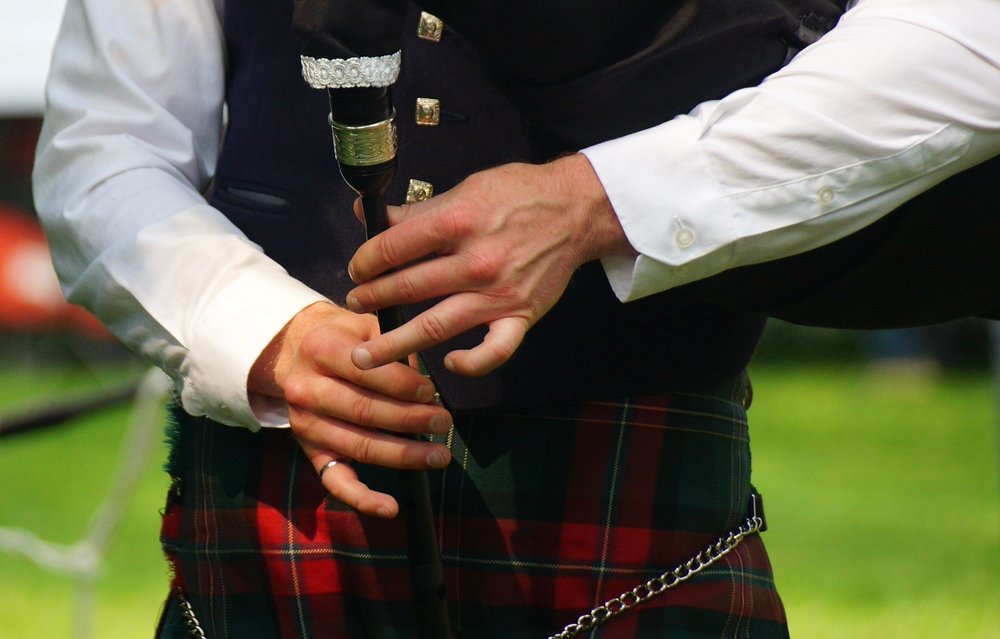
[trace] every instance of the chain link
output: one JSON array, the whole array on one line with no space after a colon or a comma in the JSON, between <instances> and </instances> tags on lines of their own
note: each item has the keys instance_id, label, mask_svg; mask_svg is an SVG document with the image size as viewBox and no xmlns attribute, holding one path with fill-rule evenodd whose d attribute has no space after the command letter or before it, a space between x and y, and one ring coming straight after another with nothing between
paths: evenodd
<instances>
[{"instance_id":1,"label":"chain link","mask_svg":"<svg viewBox=\"0 0 1000 639\"><path fill-rule=\"evenodd\" d=\"M206 639L207 636L194 613L192 606L186 599L178 587L177 594L182 612L188 631L188 635L200 639Z\"/></svg>"},{"instance_id":2,"label":"chain link","mask_svg":"<svg viewBox=\"0 0 1000 639\"><path fill-rule=\"evenodd\" d=\"M756 499L753 500L753 514L745 520L741 526L697 553L687 561L601 604L568 625L561 631L547 639L569 639L606 622L688 580L713 564L736 548L746 536L759 532L765 521L756 513ZM177 594L189 636L199 639L206 639L206 634L200 624L190 604L179 589Z\"/></svg>"},{"instance_id":3,"label":"chain link","mask_svg":"<svg viewBox=\"0 0 1000 639\"><path fill-rule=\"evenodd\" d=\"M651 579L601 604L568 625L559 633L551 636L547 639L569 639L584 631L589 630L661 594L694 576L713 564L737 547L745 537L760 531L763 526L763 519L756 514L756 500L754 500L754 512L741 526L700 551L686 562Z\"/></svg>"}]
</instances>

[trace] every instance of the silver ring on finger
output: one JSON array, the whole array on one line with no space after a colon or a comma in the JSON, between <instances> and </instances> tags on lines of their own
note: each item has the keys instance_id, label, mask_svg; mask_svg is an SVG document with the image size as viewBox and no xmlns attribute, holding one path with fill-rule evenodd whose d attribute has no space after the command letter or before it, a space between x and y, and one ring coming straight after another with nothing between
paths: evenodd
<instances>
[{"instance_id":1,"label":"silver ring on finger","mask_svg":"<svg viewBox=\"0 0 1000 639\"><path fill-rule=\"evenodd\" d=\"M331 459L319 469L318 474L320 481L322 481L323 476L326 471L341 462L335 459Z\"/></svg>"}]
</instances>

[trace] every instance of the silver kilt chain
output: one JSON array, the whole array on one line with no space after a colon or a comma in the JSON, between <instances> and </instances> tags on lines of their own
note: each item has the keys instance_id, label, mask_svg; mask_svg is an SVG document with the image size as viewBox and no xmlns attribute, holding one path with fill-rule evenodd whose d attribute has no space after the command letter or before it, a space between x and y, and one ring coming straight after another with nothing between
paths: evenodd
<instances>
[{"instance_id":1,"label":"silver kilt chain","mask_svg":"<svg viewBox=\"0 0 1000 639\"><path fill-rule=\"evenodd\" d=\"M178 587L177 594L189 636L200 639L206 639L206 635L197 618L194 613L192 606L183 595Z\"/></svg>"},{"instance_id":2,"label":"silver kilt chain","mask_svg":"<svg viewBox=\"0 0 1000 639\"><path fill-rule=\"evenodd\" d=\"M763 518L758 516L755 497L753 503L753 513L737 528L700 551L686 562L608 600L564 627L562 631L547 639L569 639L606 622L686 581L715 563L738 546L744 538L761 530L764 524ZM178 597L189 636L201 639L205 639L206 635L190 604L178 589Z\"/></svg>"},{"instance_id":3,"label":"silver kilt chain","mask_svg":"<svg viewBox=\"0 0 1000 639\"><path fill-rule=\"evenodd\" d=\"M737 528L699 552L686 562L651 579L601 604L568 625L559 633L551 636L547 639L568 639L593 628L673 588L709 567L737 547L745 537L760 531L764 523L763 518L757 515L755 498L753 513Z\"/></svg>"}]
</instances>

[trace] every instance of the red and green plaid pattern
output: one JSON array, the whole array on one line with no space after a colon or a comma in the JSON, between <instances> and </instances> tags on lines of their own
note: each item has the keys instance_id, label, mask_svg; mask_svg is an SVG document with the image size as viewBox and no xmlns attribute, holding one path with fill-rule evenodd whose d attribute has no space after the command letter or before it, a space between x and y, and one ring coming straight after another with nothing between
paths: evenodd
<instances>
[{"instance_id":1,"label":"red and green plaid pattern","mask_svg":"<svg viewBox=\"0 0 1000 639\"><path fill-rule=\"evenodd\" d=\"M453 623L458 638L548 637L592 607L684 561L743 521L749 499L750 462L742 380L716 388L622 401L456 414L456 429L447 437L455 459L447 471L430 474ZM163 543L175 571L175 580L209 637L239 639L358 637L409 638L414 636L402 524L360 517L328 498L288 431L250 432L180 415L169 469L175 480L164 517ZM773 586L768 558L759 537L751 536L735 551L694 579L585 635L589 637L787 637L783 609ZM160 637L185 637L176 603L169 604ZM391 491L396 473L376 468L361 468L368 482Z\"/></svg>"}]
</instances>

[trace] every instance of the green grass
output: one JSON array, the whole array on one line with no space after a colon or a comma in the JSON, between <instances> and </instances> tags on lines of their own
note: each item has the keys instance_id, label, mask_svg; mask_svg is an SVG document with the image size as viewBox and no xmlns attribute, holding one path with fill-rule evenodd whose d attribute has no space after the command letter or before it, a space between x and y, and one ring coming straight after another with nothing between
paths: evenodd
<instances>
[{"instance_id":1,"label":"green grass","mask_svg":"<svg viewBox=\"0 0 1000 639\"><path fill-rule=\"evenodd\" d=\"M0 526L28 530L46 541L69 544L81 538L96 507L103 500L120 453L129 415L127 408L109 409L56 428L0 440ZM105 571L98 584L93 637L97 639L139 638L152 636L168 577L158 545L159 511L168 482L160 467L165 452L161 444L142 476L106 558ZM45 571L25 558L0 553L0 637L59 639L73 637L75 590L70 577ZM90 372L32 369L0 374L0 404L3 414L113 384L123 377L121 370Z\"/></svg>"},{"instance_id":2,"label":"green grass","mask_svg":"<svg viewBox=\"0 0 1000 639\"><path fill-rule=\"evenodd\" d=\"M756 395L751 412L755 482L765 496L770 529L765 535L795 638L995 638L1000 636L1000 512L997 436L998 426L991 383L987 373L949 374L933 384L871 378L857 365L809 366L771 363L753 366ZM119 451L128 411L115 409L54 430L0 440L0 526L26 527L48 540L71 542L82 532L94 507L102 498ZM158 512L166 486L161 451L148 468L112 546L105 574L99 583L95 638L100 639L150 638L168 577L157 546ZM0 637L59 639L72 636L73 592L69 579L43 571L22 559L0 554ZM92 377L36 368L0 374L0 409L4 412L37 398L51 398L95 383Z\"/></svg>"},{"instance_id":3,"label":"green grass","mask_svg":"<svg viewBox=\"0 0 1000 639\"><path fill-rule=\"evenodd\" d=\"M765 496L770 529L765 536L795 637L1000 638L1000 512L997 433L999 428L992 385L987 374L950 374L933 383L920 379L871 377L857 366L788 369L762 364L752 370L757 394L750 413L755 482Z\"/></svg>"}]
</instances>

